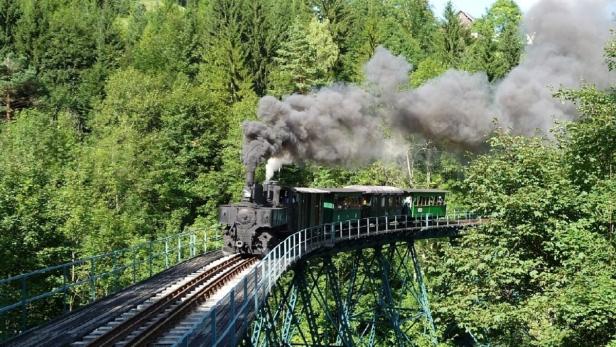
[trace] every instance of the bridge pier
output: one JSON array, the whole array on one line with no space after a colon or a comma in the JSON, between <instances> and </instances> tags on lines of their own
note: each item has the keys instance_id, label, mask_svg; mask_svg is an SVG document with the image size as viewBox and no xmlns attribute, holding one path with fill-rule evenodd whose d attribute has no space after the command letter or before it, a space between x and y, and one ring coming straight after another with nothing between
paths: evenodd
<instances>
[{"instance_id":1,"label":"bridge pier","mask_svg":"<svg viewBox=\"0 0 616 347\"><path fill-rule=\"evenodd\" d=\"M392 340L398 346L412 345L417 336L431 344L437 343L426 286L413 240L331 255L325 254L296 263L271 289L266 302L260 307L243 345L252 346L363 346L390 345Z\"/></svg>"}]
</instances>

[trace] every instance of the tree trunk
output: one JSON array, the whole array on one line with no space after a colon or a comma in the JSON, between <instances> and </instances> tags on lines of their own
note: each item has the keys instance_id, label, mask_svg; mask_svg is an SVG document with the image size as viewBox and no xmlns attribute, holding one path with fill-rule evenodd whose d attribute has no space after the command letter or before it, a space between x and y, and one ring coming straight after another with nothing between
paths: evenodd
<instances>
[{"instance_id":1,"label":"tree trunk","mask_svg":"<svg viewBox=\"0 0 616 347\"><path fill-rule=\"evenodd\" d=\"M425 188L429 188L430 187L431 177L431 155L432 155L431 151L427 146L426 149L426 181L427 187Z\"/></svg>"},{"instance_id":2,"label":"tree trunk","mask_svg":"<svg viewBox=\"0 0 616 347\"><path fill-rule=\"evenodd\" d=\"M410 150L406 152L407 170L408 170L409 180L410 187L413 187L413 182L414 166L414 162L411 161L409 154L410 151L412 151L412 147Z\"/></svg>"},{"instance_id":3,"label":"tree trunk","mask_svg":"<svg viewBox=\"0 0 616 347\"><path fill-rule=\"evenodd\" d=\"M5 95L5 102L6 106L5 115L6 120L9 121L11 120L11 115L12 111L11 106L11 100L10 93L7 91Z\"/></svg>"}]
</instances>

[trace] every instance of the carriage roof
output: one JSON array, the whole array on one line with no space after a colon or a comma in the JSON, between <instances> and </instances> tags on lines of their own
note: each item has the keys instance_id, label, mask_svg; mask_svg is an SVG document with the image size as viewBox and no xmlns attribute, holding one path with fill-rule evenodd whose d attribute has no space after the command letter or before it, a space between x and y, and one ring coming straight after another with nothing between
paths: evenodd
<instances>
[{"instance_id":1,"label":"carriage roof","mask_svg":"<svg viewBox=\"0 0 616 347\"><path fill-rule=\"evenodd\" d=\"M449 192L450 191L439 189L405 189L405 192L412 194L415 193L431 193L438 194L436 193L445 194Z\"/></svg>"},{"instance_id":2,"label":"carriage roof","mask_svg":"<svg viewBox=\"0 0 616 347\"><path fill-rule=\"evenodd\" d=\"M403 194L406 192L399 188L391 186L381 186L359 185L352 185L350 186L346 186L345 188L358 190L366 194Z\"/></svg>"},{"instance_id":3,"label":"carriage roof","mask_svg":"<svg viewBox=\"0 0 616 347\"><path fill-rule=\"evenodd\" d=\"M361 190L345 188L319 188L297 187L293 187L292 190L300 193L317 194L341 193L347 193L354 194L352 193L358 194L363 192Z\"/></svg>"}]
</instances>

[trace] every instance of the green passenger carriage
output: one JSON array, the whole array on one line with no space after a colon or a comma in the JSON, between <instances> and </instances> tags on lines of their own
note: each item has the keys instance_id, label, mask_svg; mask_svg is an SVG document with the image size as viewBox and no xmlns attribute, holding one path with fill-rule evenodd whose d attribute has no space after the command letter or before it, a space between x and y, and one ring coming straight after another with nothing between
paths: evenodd
<instances>
[{"instance_id":1,"label":"green passenger carriage","mask_svg":"<svg viewBox=\"0 0 616 347\"><path fill-rule=\"evenodd\" d=\"M446 203L445 196L448 192L445 190L431 189L407 189L406 191L408 194L407 203L409 211L409 216L415 218L437 218L446 216Z\"/></svg>"},{"instance_id":2,"label":"green passenger carriage","mask_svg":"<svg viewBox=\"0 0 616 347\"><path fill-rule=\"evenodd\" d=\"M337 188L312 188L296 187L291 189L292 203L295 208L291 210L295 212L294 220L295 226L291 229L298 230L326 223L338 222L348 220L357 219L361 217L361 191L351 189Z\"/></svg>"}]
</instances>

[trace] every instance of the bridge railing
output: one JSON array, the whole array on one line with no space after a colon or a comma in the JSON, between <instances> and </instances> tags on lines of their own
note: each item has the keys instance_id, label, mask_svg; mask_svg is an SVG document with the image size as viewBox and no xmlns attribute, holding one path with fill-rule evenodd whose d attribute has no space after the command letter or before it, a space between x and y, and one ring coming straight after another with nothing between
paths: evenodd
<instances>
[{"instance_id":1,"label":"bridge railing","mask_svg":"<svg viewBox=\"0 0 616 347\"><path fill-rule=\"evenodd\" d=\"M131 247L89 257L82 258L63 264L46 268L0 280L0 342L56 317L143 280L181 262L208 251L221 248L222 242L220 233L214 230L208 231L201 230L186 232L147 242Z\"/></svg>"},{"instance_id":2,"label":"bridge railing","mask_svg":"<svg viewBox=\"0 0 616 347\"><path fill-rule=\"evenodd\" d=\"M183 336L179 346L203 344L214 346L232 346L237 344L239 339L243 337L252 317L266 301L270 291L282 274L297 261L308 254L323 247L332 247L339 242L405 231L412 232L451 227L457 228L481 223L481 217L468 213L460 213L439 218L414 218L407 216L392 216L376 217L326 224L301 230L289 236L275 247L237 284L213 307L203 320L199 322L197 328Z\"/></svg>"}]
</instances>

